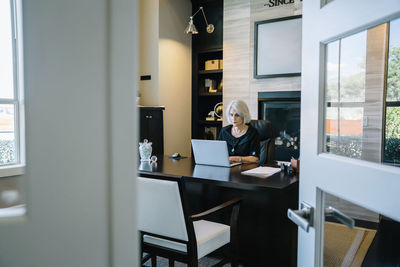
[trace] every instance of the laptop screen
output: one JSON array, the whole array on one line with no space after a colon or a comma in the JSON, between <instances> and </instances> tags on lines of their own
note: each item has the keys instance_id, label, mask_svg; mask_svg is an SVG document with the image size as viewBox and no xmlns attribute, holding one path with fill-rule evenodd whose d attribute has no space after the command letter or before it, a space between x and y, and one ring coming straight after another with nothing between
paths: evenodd
<instances>
[{"instance_id":1,"label":"laptop screen","mask_svg":"<svg viewBox=\"0 0 400 267\"><path fill-rule=\"evenodd\" d=\"M232 165L229 161L228 147L226 141L209 140L193 139L192 144L195 162L196 164L209 165L218 166L231 167ZM236 165L238 164L233 164Z\"/></svg>"}]
</instances>

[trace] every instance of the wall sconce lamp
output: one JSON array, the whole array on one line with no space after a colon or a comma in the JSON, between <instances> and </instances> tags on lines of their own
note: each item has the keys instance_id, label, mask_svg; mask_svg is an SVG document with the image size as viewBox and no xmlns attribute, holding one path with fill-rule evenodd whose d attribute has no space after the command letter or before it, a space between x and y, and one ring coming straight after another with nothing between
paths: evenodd
<instances>
[{"instance_id":1,"label":"wall sconce lamp","mask_svg":"<svg viewBox=\"0 0 400 267\"><path fill-rule=\"evenodd\" d=\"M205 21L207 26L206 29L209 34L213 33L214 29L214 25L212 24L208 24L203 8L204 7L199 7L199 9L191 16L190 17L189 25L186 27L185 32L187 34L191 33L194 34L198 34L198 32L194 24L193 23L193 17L201 10Z\"/></svg>"}]
</instances>

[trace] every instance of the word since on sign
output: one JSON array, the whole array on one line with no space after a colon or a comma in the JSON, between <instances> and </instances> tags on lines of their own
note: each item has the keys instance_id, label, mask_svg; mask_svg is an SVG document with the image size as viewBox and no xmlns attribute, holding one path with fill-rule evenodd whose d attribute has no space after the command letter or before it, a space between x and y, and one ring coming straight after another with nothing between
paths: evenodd
<instances>
[{"instance_id":1,"label":"word since on sign","mask_svg":"<svg viewBox=\"0 0 400 267\"><path fill-rule=\"evenodd\" d=\"M285 5L292 4L296 1L294 0L268 0L268 1L264 6L272 7L276 7L281 5ZM299 1L302 2L302 0Z\"/></svg>"}]
</instances>

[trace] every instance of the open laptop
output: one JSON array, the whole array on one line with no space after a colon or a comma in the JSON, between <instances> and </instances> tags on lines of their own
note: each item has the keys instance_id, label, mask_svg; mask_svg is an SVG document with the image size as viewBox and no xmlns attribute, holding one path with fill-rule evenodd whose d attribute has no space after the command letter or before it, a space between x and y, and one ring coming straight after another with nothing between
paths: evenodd
<instances>
[{"instance_id":1,"label":"open laptop","mask_svg":"<svg viewBox=\"0 0 400 267\"><path fill-rule=\"evenodd\" d=\"M229 158L228 149L226 141L206 140L192 139L192 146L194 155L195 163L197 164L218 166L227 167L233 167L242 163L230 163Z\"/></svg>"}]
</instances>

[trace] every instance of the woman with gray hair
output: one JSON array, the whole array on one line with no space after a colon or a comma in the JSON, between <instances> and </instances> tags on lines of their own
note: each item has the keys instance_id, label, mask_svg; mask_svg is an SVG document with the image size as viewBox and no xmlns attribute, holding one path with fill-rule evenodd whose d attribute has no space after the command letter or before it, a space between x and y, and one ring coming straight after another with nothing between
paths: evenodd
<instances>
[{"instance_id":1,"label":"woman with gray hair","mask_svg":"<svg viewBox=\"0 0 400 267\"><path fill-rule=\"evenodd\" d=\"M218 137L218 140L222 140L227 142L229 155L229 160L232 162L241 162L256 163L259 161L260 147L260 139L257 130L249 124L250 120L250 115L249 110L245 102L241 100L232 100L229 104L226 110L226 117L229 125L222 128Z\"/></svg>"}]
</instances>

